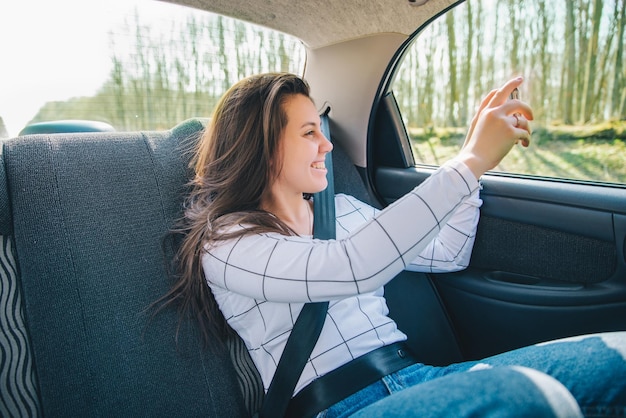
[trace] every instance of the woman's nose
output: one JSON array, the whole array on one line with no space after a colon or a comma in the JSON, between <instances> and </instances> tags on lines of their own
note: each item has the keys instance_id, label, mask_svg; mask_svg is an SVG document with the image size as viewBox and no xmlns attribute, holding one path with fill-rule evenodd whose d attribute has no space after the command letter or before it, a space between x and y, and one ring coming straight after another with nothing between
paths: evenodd
<instances>
[{"instance_id":1,"label":"woman's nose","mask_svg":"<svg viewBox=\"0 0 626 418\"><path fill-rule=\"evenodd\" d=\"M326 153L331 152L333 148L333 144L323 135L322 136L322 142L320 145L320 151L324 153Z\"/></svg>"}]
</instances>

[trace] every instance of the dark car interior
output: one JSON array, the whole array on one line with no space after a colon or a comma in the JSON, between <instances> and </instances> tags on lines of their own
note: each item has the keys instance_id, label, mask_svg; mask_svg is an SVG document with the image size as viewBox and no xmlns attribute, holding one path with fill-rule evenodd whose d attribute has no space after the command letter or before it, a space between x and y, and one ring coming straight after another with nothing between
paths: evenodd
<instances>
[{"instance_id":1,"label":"dark car interior","mask_svg":"<svg viewBox=\"0 0 626 418\"><path fill-rule=\"evenodd\" d=\"M199 416L245 416L247 412L239 387L239 380L224 344L204 350L191 323L175 342L176 312L169 312L152 317L147 307L168 290L169 280L165 269L167 252L161 246L162 239L178 216L188 176L188 149L202 132L204 120L189 120L167 132L58 134L39 134L8 141L3 150L2 227L3 245L3 286L11 286L13 298L5 302L6 321L12 321L16 352L10 358L30 380L33 399L29 399L27 414L62 416L69 411L78 415L106 415L120 409L123 416ZM409 274L399 277L390 288L389 297L400 304L408 289L416 297L409 306L418 308L393 313L412 335L416 351L427 361L442 363L463 359L453 328L435 288L425 275L417 278ZM361 178L339 146L334 151L336 192L349 192L367 198Z\"/></svg>"},{"instance_id":2,"label":"dark car interior","mask_svg":"<svg viewBox=\"0 0 626 418\"><path fill-rule=\"evenodd\" d=\"M15 338L15 352L9 357L31 380L34 398L27 404L49 416L78 415L108 415L116 410L126 416L227 416L244 416L248 413L239 388L240 381L224 345L203 350L192 324L188 324L178 341L174 341L175 311L152 317L146 308L169 288L161 240L179 214L188 174L186 151L203 129L203 120L189 120L167 132L58 134L35 135L8 141L3 148L2 193L3 285L14 289L3 307ZM619 215L619 195L600 194L583 186L559 187L558 193L547 183L544 190L533 187L533 203L520 204L506 194L525 186L497 178L484 180L484 206L471 268L463 272L446 274L402 273L385 287L392 317L409 336L410 346L423 362L435 365L476 358L552 338L597 331L622 329L626 312L623 257L624 243L598 233L592 224L612 223L616 236L624 236L624 215ZM385 166L376 170L376 181L389 184L378 189L391 190L385 199L390 202L424 175L417 169ZM338 145L333 153L336 191L364 196L367 191L358 173ZM559 232L533 223L533 214L551 211L555 217L568 213ZM603 200L604 211L587 209L571 202L582 199Z\"/></svg>"},{"instance_id":3,"label":"dark car interior","mask_svg":"<svg viewBox=\"0 0 626 418\"><path fill-rule=\"evenodd\" d=\"M41 131L2 140L0 160L0 281L1 335L0 368L5 384L0 402L1 416L94 417L250 417L259 405L258 381L244 347L233 341L218 341L205 348L191 319L184 321L177 338L177 312L168 309L154 316L149 306L168 291L171 281L168 271L173 249L162 240L182 213L182 203L190 177L189 152L205 128L207 120L197 116L165 130L113 131L109 128ZM408 344L422 363L440 365L480 358L551 339L596 332L626 330L626 189L625 185L493 172L483 175L481 216L469 268L455 273L420 273L404 271L384 287L391 316L408 336ZM397 64L419 26L460 2L439 0L428 2L418 21L402 16L403 32L393 32L394 18L380 19L381 33L351 39L352 32L336 44L331 32L311 34L291 21L273 22L260 3L236 2L240 9L225 1L174 1L241 17L304 36L308 42L306 74L319 105L330 103L330 128L334 146L334 191L349 194L382 209L424 181L437 167L413 160L410 141L392 84ZM343 17L332 21L338 32L344 25ZM361 10L352 4L345 15ZM345 83L346 93L336 93Z\"/></svg>"}]
</instances>

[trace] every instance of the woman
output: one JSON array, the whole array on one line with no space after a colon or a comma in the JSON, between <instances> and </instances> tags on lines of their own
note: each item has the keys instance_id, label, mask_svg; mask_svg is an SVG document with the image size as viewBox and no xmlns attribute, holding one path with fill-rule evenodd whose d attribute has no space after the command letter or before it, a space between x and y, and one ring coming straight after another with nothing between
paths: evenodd
<instances>
[{"instance_id":1,"label":"woman","mask_svg":"<svg viewBox=\"0 0 626 418\"><path fill-rule=\"evenodd\" d=\"M463 269L468 264L479 214L479 177L497 165L517 141L529 146L532 111L523 101L506 99L524 81L518 77L486 96L472 122L460 155L438 169L427 181L381 212L345 194L336 196L337 240L313 240L313 204L309 196L327 187L325 155L333 148L321 131L319 117L305 81L291 74L265 74L241 80L223 96L197 149L194 162L196 174L186 208L183 239L177 258L180 277L168 297L185 313L197 318L207 340L212 336L223 338L231 328L243 339L267 389L295 320L305 302L330 301L324 328L295 389L295 395L319 378L359 357L407 339L388 316L382 286L405 268L431 272ZM624 373L624 334L611 334L614 350L599 336L576 342L565 342L508 353L477 363L464 363L440 368L415 364L388 375L331 406L325 405L319 416L380 416L382 410L388 415L457 416L493 413L508 416L576 416L581 412L565 384L586 412L624 412L624 389L618 373ZM593 349L594 368L560 367L561 361L581 349ZM315 407L297 413L309 414L321 411ZM595 384L581 387L582 376Z\"/></svg>"}]
</instances>

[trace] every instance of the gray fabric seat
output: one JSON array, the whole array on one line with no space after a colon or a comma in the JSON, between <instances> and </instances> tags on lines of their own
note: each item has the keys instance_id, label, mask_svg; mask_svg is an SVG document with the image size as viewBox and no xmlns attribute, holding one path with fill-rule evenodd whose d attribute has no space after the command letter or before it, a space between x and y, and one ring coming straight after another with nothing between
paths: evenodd
<instances>
[{"instance_id":1,"label":"gray fabric seat","mask_svg":"<svg viewBox=\"0 0 626 418\"><path fill-rule=\"evenodd\" d=\"M23 306L12 307L19 314L22 309L28 336L20 349L32 356L32 368L24 364L9 373L20 375L13 380L34 381L38 406L16 406L8 398L22 395L3 393L3 411L14 412L19 416L35 416L34 408L45 416L186 416L247 416L235 373L226 346L204 351L192 324L184 324L179 340L175 342L176 312L167 311L151 320L146 308L170 287L160 241L180 213L184 186L188 178L186 147L196 139L204 127L200 120L190 120L170 131L159 133L102 133L71 135L36 135L6 141L3 148L4 182L0 177L0 233L5 237L13 236L19 276L17 290L23 300ZM3 361L15 361L16 355L3 351Z\"/></svg>"}]
</instances>

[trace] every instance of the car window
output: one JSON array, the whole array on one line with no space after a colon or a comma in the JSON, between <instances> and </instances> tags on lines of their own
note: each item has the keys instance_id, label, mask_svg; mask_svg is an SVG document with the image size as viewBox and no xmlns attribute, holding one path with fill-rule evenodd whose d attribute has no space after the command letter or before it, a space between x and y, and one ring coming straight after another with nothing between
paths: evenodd
<instances>
[{"instance_id":1,"label":"car window","mask_svg":"<svg viewBox=\"0 0 626 418\"><path fill-rule=\"evenodd\" d=\"M28 0L0 5L0 13L3 17L0 33L3 67L0 73L0 137L15 136L27 125L37 122L61 120L97 121L108 124L118 131L167 129L190 117L208 117L218 99L229 86L244 76L267 71L286 71L302 74L304 65L304 49L299 40L281 33L196 9L150 0L112 0L105 2L87 2L80 0L63 0L52 2L44 0Z\"/></svg>"},{"instance_id":2,"label":"car window","mask_svg":"<svg viewBox=\"0 0 626 418\"><path fill-rule=\"evenodd\" d=\"M406 53L394 80L392 88L398 102L411 142L414 159L418 164L438 165L457 153L461 145L470 120L483 95L513 76L522 75L526 80L521 91L521 98L533 107L534 115L532 145L528 150L516 146L494 171L559 178L620 183L626 183L626 70L624 66L625 22L624 1L560 0L555 1L537 0L469 0L445 13L420 32Z\"/></svg>"}]
</instances>

